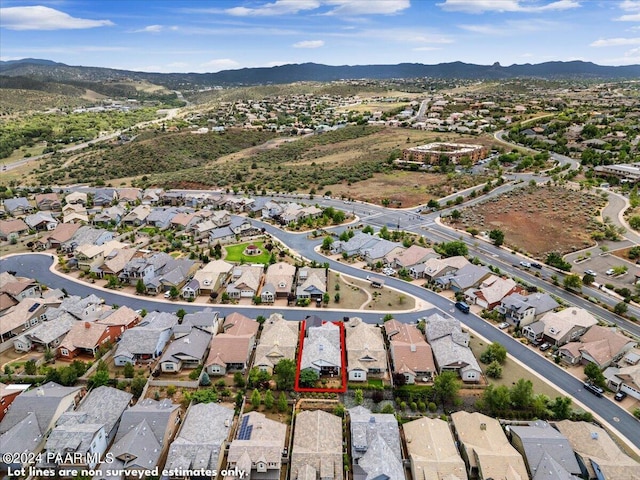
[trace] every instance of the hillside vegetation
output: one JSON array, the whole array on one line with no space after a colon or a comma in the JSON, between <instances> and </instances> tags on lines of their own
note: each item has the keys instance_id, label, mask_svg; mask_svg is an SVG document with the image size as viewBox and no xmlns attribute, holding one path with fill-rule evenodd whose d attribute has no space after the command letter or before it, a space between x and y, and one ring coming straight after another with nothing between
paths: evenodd
<instances>
[{"instance_id":1,"label":"hillside vegetation","mask_svg":"<svg viewBox=\"0 0 640 480\"><path fill-rule=\"evenodd\" d=\"M177 172L181 170L199 166L215 160L222 156L260 144L276 136L273 133L232 129L223 134L211 133L206 134L147 132L137 137L134 141L122 145L106 144L93 145L93 150L67 165L63 162L52 162L36 171L38 181L42 184L77 182L85 182L92 183L119 178L165 172Z\"/></svg>"}]
</instances>

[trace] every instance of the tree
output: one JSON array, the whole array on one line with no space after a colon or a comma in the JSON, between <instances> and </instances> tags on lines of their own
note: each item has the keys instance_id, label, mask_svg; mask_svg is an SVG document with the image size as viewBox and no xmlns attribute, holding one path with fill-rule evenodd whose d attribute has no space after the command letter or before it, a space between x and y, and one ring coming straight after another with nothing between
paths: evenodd
<instances>
[{"instance_id":1,"label":"tree","mask_svg":"<svg viewBox=\"0 0 640 480\"><path fill-rule=\"evenodd\" d=\"M383 322L387 322L388 321L393 320L394 317L393 314L385 314L383 318Z\"/></svg>"},{"instance_id":2,"label":"tree","mask_svg":"<svg viewBox=\"0 0 640 480\"><path fill-rule=\"evenodd\" d=\"M137 279L139 280L136 283L136 293L139 294L144 294L146 290L144 283L145 282L141 279Z\"/></svg>"},{"instance_id":3,"label":"tree","mask_svg":"<svg viewBox=\"0 0 640 480\"><path fill-rule=\"evenodd\" d=\"M592 383L601 387L606 387L606 380L603 373L600 369L596 363L590 362L584 368L584 373L588 380Z\"/></svg>"},{"instance_id":4,"label":"tree","mask_svg":"<svg viewBox=\"0 0 640 480\"><path fill-rule=\"evenodd\" d=\"M284 392L280 392L278 399L277 407L279 412L283 412L287 410L288 405L286 397Z\"/></svg>"},{"instance_id":5,"label":"tree","mask_svg":"<svg viewBox=\"0 0 640 480\"><path fill-rule=\"evenodd\" d=\"M281 359L275 367L275 371L277 388L282 391L287 391L292 390L294 386L295 380L296 365L294 361L290 359Z\"/></svg>"},{"instance_id":6,"label":"tree","mask_svg":"<svg viewBox=\"0 0 640 480\"><path fill-rule=\"evenodd\" d=\"M364 399L363 392L361 389L356 389L354 393L354 400L357 406L358 405L362 405Z\"/></svg>"},{"instance_id":7,"label":"tree","mask_svg":"<svg viewBox=\"0 0 640 480\"><path fill-rule=\"evenodd\" d=\"M374 230L372 226L371 225L367 225L362 229L362 233L368 234L371 235L374 233Z\"/></svg>"},{"instance_id":8,"label":"tree","mask_svg":"<svg viewBox=\"0 0 640 480\"><path fill-rule=\"evenodd\" d=\"M464 256L468 255L468 247L464 242L460 241L443 242L438 248L439 253L440 253L446 257L460 256Z\"/></svg>"},{"instance_id":9,"label":"tree","mask_svg":"<svg viewBox=\"0 0 640 480\"><path fill-rule=\"evenodd\" d=\"M251 403L254 409L258 409L262 401L262 398L260 393L258 389L254 389L251 396Z\"/></svg>"},{"instance_id":10,"label":"tree","mask_svg":"<svg viewBox=\"0 0 640 480\"><path fill-rule=\"evenodd\" d=\"M244 388L246 382L245 382L243 374L239 371L238 371L234 373L233 381L234 379L234 385L240 388Z\"/></svg>"},{"instance_id":11,"label":"tree","mask_svg":"<svg viewBox=\"0 0 640 480\"><path fill-rule=\"evenodd\" d=\"M503 385L497 386L493 385L489 385L485 390L482 398L486 407L494 414L502 412L509 409L511 405L511 397L509 388Z\"/></svg>"},{"instance_id":12,"label":"tree","mask_svg":"<svg viewBox=\"0 0 640 480\"><path fill-rule=\"evenodd\" d=\"M182 322L187 313L183 308L181 308L176 312L176 316L179 318L180 322Z\"/></svg>"},{"instance_id":13,"label":"tree","mask_svg":"<svg viewBox=\"0 0 640 480\"><path fill-rule=\"evenodd\" d=\"M533 385L531 381L523 379L519 379L516 383L511 389L511 401L514 407L520 409L527 409L532 406L533 398Z\"/></svg>"},{"instance_id":14,"label":"tree","mask_svg":"<svg viewBox=\"0 0 640 480\"><path fill-rule=\"evenodd\" d=\"M333 237L329 236L325 236L322 243L321 249L324 251L328 251L331 249L331 245L335 242L334 241Z\"/></svg>"},{"instance_id":15,"label":"tree","mask_svg":"<svg viewBox=\"0 0 640 480\"><path fill-rule=\"evenodd\" d=\"M460 219L461 215L461 213L459 210L455 209L451 212L451 217L454 221Z\"/></svg>"},{"instance_id":16,"label":"tree","mask_svg":"<svg viewBox=\"0 0 640 480\"><path fill-rule=\"evenodd\" d=\"M582 287L582 281L579 275L575 274L570 274L572 275L567 275L564 279L563 284L566 290L580 290Z\"/></svg>"},{"instance_id":17,"label":"tree","mask_svg":"<svg viewBox=\"0 0 640 480\"><path fill-rule=\"evenodd\" d=\"M110 377L109 376L109 372L104 370L97 370L96 372L89 380L91 387L96 388L100 386L107 385L109 381Z\"/></svg>"},{"instance_id":18,"label":"tree","mask_svg":"<svg viewBox=\"0 0 640 480\"><path fill-rule=\"evenodd\" d=\"M616 314L621 315L625 314L628 310L628 305L624 302L618 302L614 307L614 311Z\"/></svg>"},{"instance_id":19,"label":"tree","mask_svg":"<svg viewBox=\"0 0 640 480\"><path fill-rule=\"evenodd\" d=\"M499 229L494 229L489 232L488 236L493 242L495 246L501 246L504 242L505 235L503 231Z\"/></svg>"},{"instance_id":20,"label":"tree","mask_svg":"<svg viewBox=\"0 0 640 480\"><path fill-rule=\"evenodd\" d=\"M487 367L485 372L487 376L491 378L498 379L502 377L502 367L500 363L498 361L494 360Z\"/></svg>"},{"instance_id":21,"label":"tree","mask_svg":"<svg viewBox=\"0 0 640 480\"><path fill-rule=\"evenodd\" d=\"M551 409L553 413L556 420L561 420L569 418L571 414L571 407L572 401L570 397L557 397L551 406Z\"/></svg>"},{"instance_id":22,"label":"tree","mask_svg":"<svg viewBox=\"0 0 640 480\"><path fill-rule=\"evenodd\" d=\"M211 385L211 381L210 377L206 371L203 371L200 378L200 385L203 386L207 386Z\"/></svg>"},{"instance_id":23,"label":"tree","mask_svg":"<svg viewBox=\"0 0 640 480\"><path fill-rule=\"evenodd\" d=\"M314 369L308 368L301 371L300 375L299 380L300 385L304 387L314 387L319 378L318 374Z\"/></svg>"},{"instance_id":24,"label":"tree","mask_svg":"<svg viewBox=\"0 0 640 480\"><path fill-rule=\"evenodd\" d=\"M131 393L135 396L133 397L139 398L141 395L143 391L146 384L147 379L141 376L137 376L137 377L133 379L130 385L131 385Z\"/></svg>"},{"instance_id":25,"label":"tree","mask_svg":"<svg viewBox=\"0 0 640 480\"><path fill-rule=\"evenodd\" d=\"M273 394L271 390L267 390L265 393L264 397L264 401L265 407L269 410L273 409L274 403L274 399Z\"/></svg>"},{"instance_id":26,"label":"tree","mask_svg":"<svg viewBox=\"0 0 640 480\"><path fill-rule=\"evenodd\" d=\"M179 291L176 286L172 286L170 289L169 293L171 298L174 299L178 297L180 292Z\"/></svg>"},{"instance_id":27,"label":"tree","mask_svg":"<svg viewBox=\"0 0 640 480\"><path fill-rule=\"evenodd\" d=\"M480 359L484 364L489 364L495 361L501 364L504 364L507 354L506 348L499 343L495 342L488 346L486 350L481 354Z\"/></svg>"},{"instance_id":28,"label":"tree","mask_svg":"<svg viewBox=\"0 0 640 480\"><path fill-rule=\"evenodd\" d=\"M132 378L134 377L135 371L133 364L129 362L127 362L124 367L124 374L125 378Z\"/></svg>"},{"instance_id":29,"label":"tree","mask_svg":"<svg viewBox=\"0 0 640 480\"><path fill-rule=\"evenodd\" d=\"M444 371L435 378L433 389L435 399L440 401L443 407L444 408L447 403L454 402L457 398L460 387L460 382L456 373L449 371Z\"/></svg>"},{"instance_id":30,"label":"tree","mask_svg":"<svg viewBox=\"0 0 640 480\"><path fill-rule=\"evenodd\" d=\"M330 300L330 296L328 292L325 292L323 295L323 302L326 306L328 304Z\"/></svg>"},{"instance_id":31,"label":"tree","mask_svg":"<svg viewBox=\"0 0 640 480\"><path fill-rule=\"evenodd\" d=\"M59 383L65 386L71 386L75 384L78 378L76 370L70 366L66 366L61 368L59 372ZM90 386L94 385L93 384L94 377L100 374L103 378L104 373L99 372L90 379ZM106 379L105 383L101 383L103 386L108 380L108 372L106 372Z\"/></svg>"},{"instance_id":32,"label":"tree","mask_svg":"<svg viewBox=\"0 0 640 480\"><path fill-rule=\"evenodd\" d=\"M35 360L31 359L25 363L24 368L25 374L30 375L35 375L37 371L37 366Z\"/></svg>"},{"instance_id":33,"label":"tree","mask_svg":"<svg viewBox=\"0 0 640 480\"><path fill-rule=\"evenodd\" d=\"M591 285L595 281L595 277L592 275L588 274L584 274L584 275L582 278L582 283L585 285Z\"/></svg>"}]
</instances>

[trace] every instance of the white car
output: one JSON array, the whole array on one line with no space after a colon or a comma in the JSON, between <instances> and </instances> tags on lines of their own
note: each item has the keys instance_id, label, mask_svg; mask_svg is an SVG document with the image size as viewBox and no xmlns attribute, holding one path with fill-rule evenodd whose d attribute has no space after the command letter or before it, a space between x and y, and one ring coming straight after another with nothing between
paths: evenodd
<instances>
[{"instance_id":1,"label":"white car","mask_svg":"<svg viewBox=\"0 0 640 480\"><path fill-rule=\"evenodd\" d=\"M584 272L587 275L593 276L593 277L597 276L597 273L594 271L590 269L589 269Z\"/></svg>"},{"instance_id":2,"label":"white car","mask_svg":"<svg viewBox=\"0 0 640 480\"><path fill-rule=\"evenodd\" d=\"M171 296L170 292L168 291L164 293L164 298L170 298Z\"/></svg>"},{"instance_id":3,"label":"white car","mask_svg":"<svg viewBox=\"0 0 640 480\"><path fill-rule=\"evenodd\" d=\"M615 270L613 269L609 269L605 272L606 274L606 275L610 276L614 274L615 272Z\"/></svg>"},{"instance_id":4,"label":"white car","mask_svg":"<svg viewBox=\"0 0 640 480\"><path fill-rule=\"evenodd\" d=\"M530 262L522 261L521 260L520 264L522 267L529 268L531 267L531 263Z\"/></svg>"},{"instance_id":5,"label":"white car","mask_svg":"<svg viewBox=\"0 0 640 480\"><path fill-rule=\"evenodd\" d=\"M509 323L505 322L503 322L498 325L498 326L499 329L504 330L502 329L507 329L509 327Z\"/></svg>"}]
</instances>

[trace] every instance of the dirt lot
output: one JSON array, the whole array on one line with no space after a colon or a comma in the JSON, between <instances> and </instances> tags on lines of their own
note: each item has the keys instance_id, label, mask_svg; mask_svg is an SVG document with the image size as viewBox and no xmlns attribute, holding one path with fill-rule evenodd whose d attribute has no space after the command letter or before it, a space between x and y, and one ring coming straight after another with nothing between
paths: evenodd
<instances>
[{"instance_id":1,"label":"dirt lot","mask_svg":"<svg viewBox=\"0 0 640 480\"><path fill-rule=\"evenodd\" d=\"M525 187L491 199L473 207L462 211L462 216L455 226L462 229L474 227L482 231L488 231L492 229L501 229L505 234L505 245L528 253L533 257L543 259L549 251L568 253L595 244L589 235L593 220L606 202L602 198L582 192L575 192L561 187L548 185L543 187Z\"/></svg>"},{"instance_id":2,"label":"dirt lot","mask_svg":"<svg viewBox=\"0 0 640 480\"><path fill-rule=\"evenodd\" d=\"M389 199L391 208L395 206L405 208L425 204L431 199L444 197L466 188L486 182L486 177L472 175L457 176L450 180L444 175L434 173L416 172L397 170L390 173L376 174L373 178L356 183L350 186L345 184L327 186L325 190L330 190L333 196L342 196L376 204L382 205L383 199Z\"/></svg>"}]
</instances>

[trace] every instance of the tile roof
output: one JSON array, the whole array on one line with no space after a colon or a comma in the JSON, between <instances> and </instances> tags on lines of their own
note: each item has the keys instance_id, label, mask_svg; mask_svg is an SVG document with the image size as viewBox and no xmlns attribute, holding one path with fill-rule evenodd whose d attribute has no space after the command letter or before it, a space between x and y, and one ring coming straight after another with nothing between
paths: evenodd
<instances>
[{"instance_id":1,"label":"tile roof","mask_svg":"<svg viewBox=\"0 0 640 480\"><path fill-rule=\"evenodd\" d=\"M358 368L366 370L371 369L379 369L386 372L387 366L387 359L386 350L381 329L375 325L365 323L359 318L356 317L351 319L345 326L348 371Z\"/></svg>"},{"instance_id":2,"label":"tile roof","mask_svg":"<svg viewBox=\"0 0 640 480\"><path fill-rule=\"evenodd\" d=\"M320 473L321 478L332 478L336 480L343 480L342 439L342 418L323 411L317 410L313 411L300 411L295 418L294 436L291 457L291 472L292 478L305 472L304 466L308 465L316 471Z\"/></svg>"},{"instance_id":3,"label":"tile roof","mask_svg":"<svg viewBox=\"0 0 640 480\"><path fill-rule=\"evenodd\" d=\"M287 359L294 360L299 340L299 334L300 322L285 320L280 313L274 313L264 322L259 343L256 348L254 358L254 366L262 366L273 367L282 359Z\"/></svg>"},{"instance_id":4,"label":"tile roof","mask_svg":"<svg viewBox=\"0 0 640 480\"><path fill-rule=\"evenodd\" d=\"M160 363L169 361L178 362L184 357L192 357L201 361L210 343L211 337L211 333L205 331L198 328L192 328L189 334L173 340L168 346L160 359Z\"/></svg>"},{"instance_id":5,"label":"tile roof","mask_svg":"<svg viewBox=\"0 0 640 480\"><path fill-rule=\"evenodd\" d=\"M446 367L453 368L471 368L478 371L482 371L472 351L469 347L469 334L462 331L459 320L453 319L446 319L436 313L426 319L426 336L432 348L435 359L439 369L441 370Z\"/></svg>"},{"instance_id":6,"label":"tile roof","mask_svg":"<svg viewBox=\"0 0 640 480\"><path fill-rule=\"evenodd\" d=\"M313 368L319 371L322 366L331 366L340 367L342 364L342 357L340 341L340 331L339 327L331 322L327 322L319 327L307 327L307 336L304 341L300 363L300 369Z\"/></svg>"},{"instance_id":7,"label":"tile roof","mask_svg":"<svg viewBox=\"0 0 640 480\"><path fill-rule=\"evenodd\" d=\"M261 413L253 411L241 416L238 423L244 424L246 429L242 438L239 435L231 442L228 453L228 461L235 464L239 463L241 457L247 455L251 463L255 465L258 461L262 461L267 464L274 463L277 465L277 469L280 470L282 453L286 443L286 439L287 425L270 419Z\"/></svg>"}]
</instances>

